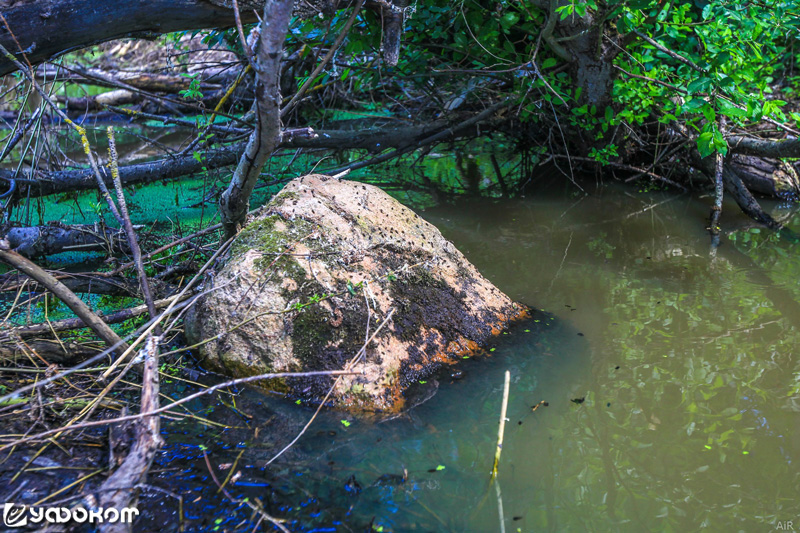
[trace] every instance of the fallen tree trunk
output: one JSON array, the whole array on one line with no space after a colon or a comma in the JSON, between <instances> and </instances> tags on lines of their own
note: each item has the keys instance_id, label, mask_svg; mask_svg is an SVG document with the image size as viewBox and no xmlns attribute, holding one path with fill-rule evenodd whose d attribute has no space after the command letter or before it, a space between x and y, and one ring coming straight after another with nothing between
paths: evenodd
<instances>
[{"instance_id":1,"label":"fallen tree trunk","mask_svg":"<svg viewBox=\"0 0 800 533\"><path fill-rule=\"evenodd\" d=\"M297 138L288 143L281 143L281 147L300 147L312 149L331 149L335 150L354 149L362 149L377 152L390 148L401 148L417 144L427 137L443 130L450 125L452 121L442 120L436 120L427 124L397 127L398 128L372 128L357 130L320 130L316 131L317 136L313 138Z\"/></svg>"},{"instance_id":2,"label":"fallen tree trunk","mask_svg":"<svg viewBox=\"0 0 800 533\"><path fill-rule=\"evenodd\" d=\"M69 81L83 85L90 85L111 88L117 88L122 84L145 91L173 94L177 94L191 87L192 80L188 77L141 71L104 71L92 68L67 70L56 66L47 66L39 69L35 73L38 81L48 83ZM200 81L198 86L199 90L219 90L224 88L223 84ZM109 79L118 82L112 84Z\"/></svg>"},{"instance_id":3,"label":"fallen tree trunk","mask_svg":"<svg viewBox=\"0 0 800 533\"><path fill-rule=\"evenodd\" d=\"M136 439L129 453L119 468L110 475L99 489L98 500L103 508L122 509L136 504L140 485L144 482L157 452L164 442L160 434L160 415L150 415L136 421ZM140 402L140 412L143 414L155 411L159 408L159 385L158 366L160 337L150 335L146 341L143 351L145 358L142 379L142 390ZM105 523L100 526L99 530L104 533L120 533L132 531L132 524L120 522Z\"/></svg>"},{"instance_id":4,"label":"fallen tree trunk","mask_svg":"<svg viewBox=\"0 0 800 533\"><path fill-rule=\"evenodd\" d=\"M145 184L170 179L201 172L203 168L214 169L235 164L243 150L243 145L234 145L229 148L206 153L202 160L198 160L192 155L124 166L119 168L120 178L124 186ZM0 180L16 183L16 198L39 197L75 191L96 190L98 185L91 168L84 169L49 172L24 170L17 177L15 172L10 170L0 170ZM108 185L112 185L110 169L100 166L100 171L104 180Z\"/></svg>"},{"instance_id":5,"label":"fallen tree trunk","mask_svg":"<svg viewBox=\"0 0 800 533\"><path fill-rule=\"evenodd\" d=\"M737 172L728 165L724 165L722 174L725 190L731 194L741 209L745 213L753 219L773 229L779 229L783 226L763 210L758 202L744 184Z\"/></svg>"},{"instance_id":6,"label":"fallen tree trunk","mask_svg":"<svg viewBox=\"0 0 800 533\"><path fill-rule=\"evenodd\" d=\"M800 185L795 167L789 163L778 160L742 155L733 155L730 164L732 168L739 176L744 184L750 191L767 196L784 197L800 194Z\"/></svg>"},{"instance_id":7,"label":"fallen tree trunk","mask_svg":"<svg viewBox=\"0 0 800 533\"><path fill-rule=\"evenodd\" d=\"M140 108L150 112L192 113L197 111L196 104L191 100L185 100L176 96L164 97L157 99L147 97L145 93L136 92L125 89L119 89L92 96L78 97L69 97L55 96L56 101L64 104L67 111L74 113L85 113L103 110L109 107L136 104L141 104ZM224 89L211 92L204 93L201 102L207 108L215 108L225 93ZM247 97L239 99L246 102ZM135 115L135 110L131 110Z\"/></svg>"},{"instance_id":8,"label":"fallen tree trunk","mask_svg":"<svg viewBox=\"0 0 800 533\"><path fill-rule=\"evenodd\" d=\"M734 136L728 136L727 141L730 149L732 153L770 158L795 158L800 157L800 139L787 139L783 140L763 139L754 137Z\"/></svg>"},{"instance_id":9,"label":"fallen tree trunk","mask_svg":"<svg viewBox=\"0 0 800 533\"><path fill-rule=\"evenodd\" d=\"M11 248L19 254L29 258L36 258L66 252L106 252L127 251L128 247L123 233L119 229L101 228L96 225L66 225L54 224L46 226L20 227L13 227L4 235L0 235L8 241Z\"/></svg>"},{"instance_id":10,"label":"fallen tree trunk","mask_svg":"<svg viewBox=\"0 0 800 533\"><path fill-rule=\"evenodd\" d=\"M781 224L764 211L749 189L745 185L739 174L728 161L724 163L722 171L722 175L725 191L729 193L743 212L756 221L772 229L781 229ZM692 149L689 153L692 162L692 166L713 180L715 175L715 164L711 157L702 158L696 149Z\"/></svg>"},{"instance_id":11,"label":"fallen tree trunk","mask_svg":"<svg viewBox=\"0 0 800 533\"><path fill-rule=\"evenodd\" d=\"M295 134L296 130L283 131L280 148L330 149L335 150L356 149L379 151L391 148L404 149L417 146L422 147L425 141L433 138L435 142L442 142L461 136L476 135L487 130L486 121L480 131L477 127L448 129L453 122L441 120L426 124L393 128L374 128L358 131L331 130L314 132L307 129L300 130L302 134ZM138 185L174 179L201 172L203 168L211 170L236 164L244 152L245 144L241 143L217 150L204 152L201 161L193 155L165 159L119 167L120 177L124 186ZM82 169L47 172L25 170L18 174L11 170L0 169L0 180L15 184L14 198L36 197L98 189L92 169ZM110 172L104 167L100 167L104 180L111 186ZM490 124L489 128L499 126Z\"/></svg>"},{"instance_id":12,"label":"fallen tree trunk","mask_svg":"<svg viewBox=\"0 0 800 533\"><path fill-rule=\"evenodd\" d=\"M20 60L35 64L54 58L64 53L117 38L128 37L152 37L156 35L185 30L234 27L236 21L231 0L145 0L120 2L115 0L0 0L0 9L4 17L4 24L0 25L0 43ZM328 14L351 5L351 1L317 0L300 0L295 2L294 15L305 18L313 17L323 12ZM263 12L264 0L238 0L242 23L257 22L256 12ZM0 76L16 71L17 67L11 59L0 55ZM385 0L375 0L367 3L368 7L379 12L389 3Z\"/></svg>"},{"instance_id":13,"label":"fallen tree trunk","mask_svg":"<svg viewBox=\"0 0 800 533\"><path fill-rule=\"evenodd\" d=\"M72 341L65 341L46 339L38 339L24 340L20 339L12 342L0 343L0 358L12 362L22 360L29 361L31 357L39 356L50 364L71 364L76 361L83 360L102 352L102 345L80 343Z\"/></svg>"},{"instance_id":14,"label":"fallen tree trunk","mask_svg":"<svg viewBox=\"0 0 800 533\"><path fill-rule=\"evenodd\" d=\"M136 36L146 36L190 29L231 27L235 24L234 11L222 1L202 0L143 0L132 2L104 0L0 0L0 6L8 28L4 27L0 33L0 43L21 59L23 55L32 64L53 58L66 52L116 38ZM0 76L16 71L16 65L8 58L0 56ZM243 22L254 22L256 18L252 10L242 8ZM253 2L239 2L246 5Z\"/></svg>"},{"instance_id":15,"label":"fallen tree trunk","mask_svg":"<svg viewBox=\"0 0 800 533\"><path fill-rule=\"evenodd\" d=\"M70 97L56 96L55 101L64 104L67 111L87 112L101 110L108 106L117 106L128 105L141 102L143 98L140 94L134 93L125 89L119 89L92 96L78 97Z\"/></svg>"}]
</instances>

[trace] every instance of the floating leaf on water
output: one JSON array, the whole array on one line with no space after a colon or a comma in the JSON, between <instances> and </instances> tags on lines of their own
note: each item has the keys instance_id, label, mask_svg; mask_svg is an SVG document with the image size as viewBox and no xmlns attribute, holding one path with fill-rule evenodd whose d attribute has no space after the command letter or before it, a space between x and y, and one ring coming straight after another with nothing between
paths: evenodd
<instances>
[{"instance_id":1,"label":"floating leaf on water","mask_svg":"<svg viewBox=\"0 0 800 533\"><path fill-rule=\"evenodd\" d=\"M342 425L346 426L344 427L348 427L352 424L347 420L343 420L345 419L341 420Z\"/></svg>"}]
</instances>

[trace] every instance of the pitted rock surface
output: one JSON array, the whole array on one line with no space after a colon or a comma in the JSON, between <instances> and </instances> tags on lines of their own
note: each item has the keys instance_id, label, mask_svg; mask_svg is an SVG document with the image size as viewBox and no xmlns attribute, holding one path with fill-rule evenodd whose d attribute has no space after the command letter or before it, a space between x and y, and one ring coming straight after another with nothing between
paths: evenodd
<instances>
[{"instance_id":1,"label":"pitted rock surface","mask_svg":"<svg viewBox=\"0 0 800 533\"><path fill-rule=\"evenodd\" d=\"M404 405L403 392L409 384L428 376L443 364L451 364L476 351L513 321L528 316L527 308L514 302L482 276L437 229L377 187L313 174L291 181L238 235L224 264L204 288L212 290L193 307L187 318L187 335L192 344L211 339L198 348L207 365L235 377L274 372L344 369L393 308L394 314L368 346L365 353L353 368L361 373L340 377L329 401L335 406L370 411L397 411ZM336 379L327 377L273 380L266 387L304 400L321 401Z\"/></svg>"}]
</instances>

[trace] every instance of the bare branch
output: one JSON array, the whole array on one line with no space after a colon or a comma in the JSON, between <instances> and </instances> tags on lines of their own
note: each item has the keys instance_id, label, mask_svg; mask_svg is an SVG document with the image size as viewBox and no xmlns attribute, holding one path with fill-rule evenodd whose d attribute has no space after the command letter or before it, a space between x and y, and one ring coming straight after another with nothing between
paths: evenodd
<instances>
[{"instance_id":1,"label":"bare branch","mask_svg":"<svg viewBox=\"0 0 800 533\"><path fill-rule=\"evenodd\" d=\"M42 269L26 258L10 250L7 241L0 239L0 260L22 272L38 282L45 287L68 306L79 318L110 346L118 345L124 350L127 346L117 334L90 309L86 304L64 285Z\"/></svg>"}]
</instances>

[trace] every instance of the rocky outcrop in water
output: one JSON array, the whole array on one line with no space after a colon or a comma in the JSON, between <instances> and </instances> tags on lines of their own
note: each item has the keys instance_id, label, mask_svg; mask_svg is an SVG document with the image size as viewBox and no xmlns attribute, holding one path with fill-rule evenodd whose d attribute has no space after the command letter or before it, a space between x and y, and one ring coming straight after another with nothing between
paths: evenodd
<instances>
[{"instance_id":1,"label":"rocky outcrop in water","mask_svg":"<svg viewBox=\"0 0 800 533\"><path fill-rule=\"evenodd\" d=\"M354 368L363 373L341 377L330 400L336 406L357 409L395 411L403 407L403 392L409 384L427 376L443 364L451 364L476 351L511 322L527 315L527 309L511 300L484 278L438 230L377 187L311 174L291 182L238 235L225 262L205 289L214 289L190 311L185 328L191 344L212 338L198 349L208 366L234 376L286 371L343 370L393 309L393 316L378 333ZM332 377L274 380L267 386L303 400L320 401L335 381Z\"/></svg>"}]
</instances>

